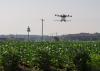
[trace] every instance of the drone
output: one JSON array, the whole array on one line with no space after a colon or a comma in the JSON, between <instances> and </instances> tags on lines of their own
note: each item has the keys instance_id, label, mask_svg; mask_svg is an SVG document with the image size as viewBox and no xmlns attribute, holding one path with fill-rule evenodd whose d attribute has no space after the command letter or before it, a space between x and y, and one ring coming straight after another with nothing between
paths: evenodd
<instances>
[{"instance_id":1,"label":"drone","mask_svg":"<svg viewBox=\"0 0 100 71\"><path fill-rule=\"evenodd\" d=\"M65 17L71 17L73 16L68 14L68 15L63 14L61 15L55 14L55 16L60 17L61 17L61 20L59 21L64 22L69 21L65 19L67 18Z\"/></svg>"}]
</instances>

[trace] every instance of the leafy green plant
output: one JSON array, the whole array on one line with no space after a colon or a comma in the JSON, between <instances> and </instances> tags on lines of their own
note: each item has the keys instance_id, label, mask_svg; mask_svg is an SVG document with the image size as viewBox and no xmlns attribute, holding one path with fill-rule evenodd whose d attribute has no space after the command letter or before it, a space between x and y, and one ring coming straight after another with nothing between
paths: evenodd
<instances>
[{"instance_id":1,"label":"leafy green plant","mask_svg":"<svg viewBox=\"0 0 100 71\"><path fill-rule=\"evenodd\" d=\"M75 68L80 69L85 71L84 68L89 68L88 66L92 67L92 71L93 70L95 71L100 69L99 67L100 65L100 41L58 41L50 42L52 41L48 42L47 41L43 42L38 42L28 41L30 42L22 41L17 41L9 40L11 41L7 40L9 41L1 41L0 44L0 71L4 71L4 68L6 71L6 69L8 70L7 71L13 67L15 70L16 68L18 63L21 62L25 64L30 66L31 70L32 68L36 68L38 69L34 69L39 71L39 69L44 70L50 69L53 70L74 71L76 70L77 69ZM7 69L8 68L9 66L9 69Z\"/></svg>"},{"instance_id":2,"label":"leafy green plant","mask_svg":"<svg viewBox=\"0 0 100 71\"><path fill-rule=\"evenodd\" d=\"M50 56L46 50L38 50L37 54L36 55L36 62L39 64L39 68L43 70L44 71L52 71L50 67L51 62L49 61L51 60Z\"/></svg>"},{"instance_id":3,"label":"leafy green plant","mask_svg":"<svg viewBox=\"0 0 100 71\"><path fill-rule=\"evenodd\" d=\"M3 53L2 59L2 63L4 70L5 71L16 71L18 68L18 66L20 59L18 55L10 53L5 53L4 55Z\"/></svg>"},{"instance_id":4,"label":"leafy green plant","mask_svg":"<svg viewBox=\"0 0 100 71\"><path fill-rule=\"evenodd\" d=\"M81 50L77 52L76 53L76 54L73 60L75 65L76 65L77 70L80 71L90 71L90 69L88 65L88 63L91 59L89 53L87 51L83 50L81 52Z\"/></svg>"}]
</instances>

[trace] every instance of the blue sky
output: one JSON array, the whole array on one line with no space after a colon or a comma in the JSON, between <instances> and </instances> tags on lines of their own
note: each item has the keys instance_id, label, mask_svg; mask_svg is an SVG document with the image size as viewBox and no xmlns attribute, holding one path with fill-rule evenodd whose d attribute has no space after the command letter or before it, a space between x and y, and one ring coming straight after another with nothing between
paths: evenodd
<instances>
[{"instance_id":1,"label":"blue sky","mask_svg":"<svg viewBox=\"0 0 100 71\"><path fill-rule=\"evenodd\" d=\"M65 34L70 34L84 32L91 33L100 32L100 27L99 29L100 23L100 0L67 0L0 0L0 34L27 34L26 29L28 25L30 26L31 30L30 34L41 34L41 19L43 18L45 19L44 26L44 34L49 35L55 34L57 31L58 35ZM60 23L62 22L53 21L58 19L60 19L54 16L56 14L70 14L74 17L70 18L72 22Z\"/></svg>"}]
</instances>

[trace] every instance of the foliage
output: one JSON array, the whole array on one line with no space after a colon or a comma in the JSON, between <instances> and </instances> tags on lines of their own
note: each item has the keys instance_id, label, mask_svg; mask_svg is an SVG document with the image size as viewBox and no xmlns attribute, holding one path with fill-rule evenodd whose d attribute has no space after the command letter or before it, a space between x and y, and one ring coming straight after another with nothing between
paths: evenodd
<instances>
[{"instance_id":1,"label":"foliage","mask_svg":"<svg viewBox=\"0 0 100 71\"><path fill-rule=\"evenodd\" d=\"M19 55L13 54L10 52L8 53L6 53L2 55L2 64L4 68L4 71L16 71L18 68L18 64L20 60L21 59L17 56Z\"/></svg>"},{"instance_id":2,"label":"foliage","mask_svg":"<svg viewBox=\"0 0 100 71\"><path fill-rule=\"evenodd\" d=\"M30 67L30 69L36 68L34 69L36 70L40 70L47 71L45 70L57 71L61 70L66 71L76 71L78 70L83 71L83 69L85 69L89 68L89 67L95 71L98 70L98 71L100 70L99 65L100 67L100 41L59 41L45 42L47 41L42 42L38 42L28 41L30 42L24 41L0 41L0 70L7 68L6 66L9 61L10 59L11 64L9 65L8 66L10 66L14 68L13 66L15 66L15 70L17 65L17 64L21 63L25 64ZM10 67L9 68L10 70Z\"/></svg>"},{"instance_id":3,"label":"foliage","mask_svg":"<svg viewBox=\"0 0 100 71\"><path fill-rule=\"evenodd\" d=\"M83 50L81 51L76 52L76 54L74 58L74 64L75 64L78 71L90 71L89 67L88 66L88 62L92 61L90 59L89 53L87 51Z\"/></svg>"}]
</instances>

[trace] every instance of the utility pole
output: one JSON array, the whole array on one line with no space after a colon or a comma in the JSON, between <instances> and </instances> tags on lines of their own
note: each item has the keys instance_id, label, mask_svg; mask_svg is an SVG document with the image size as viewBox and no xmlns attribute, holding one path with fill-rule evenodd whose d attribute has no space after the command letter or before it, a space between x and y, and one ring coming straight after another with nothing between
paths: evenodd
<instances>
[{"instance_id":1,"label":"utility pole","mask_svg":"<svg viewBox=\"0 0 100 71\"><path fill-rule=\"evenodd\" d=\"M27 29L28 35L28 42L30 37L29 36L30 28L29 25Z\"/></svg>"},{"instance_id":2,"label":"utility pole","mask_svg":"<svg viewBox=\"0 0 100 71\"><path fill-rule=\"evenodd\" d=\"M44 26L43 24L45 20L43 19L41 19L42 23L42 42L44 40L44 36L43 34L44 28L43 30Z\"/></svg>"}]
</instances>

